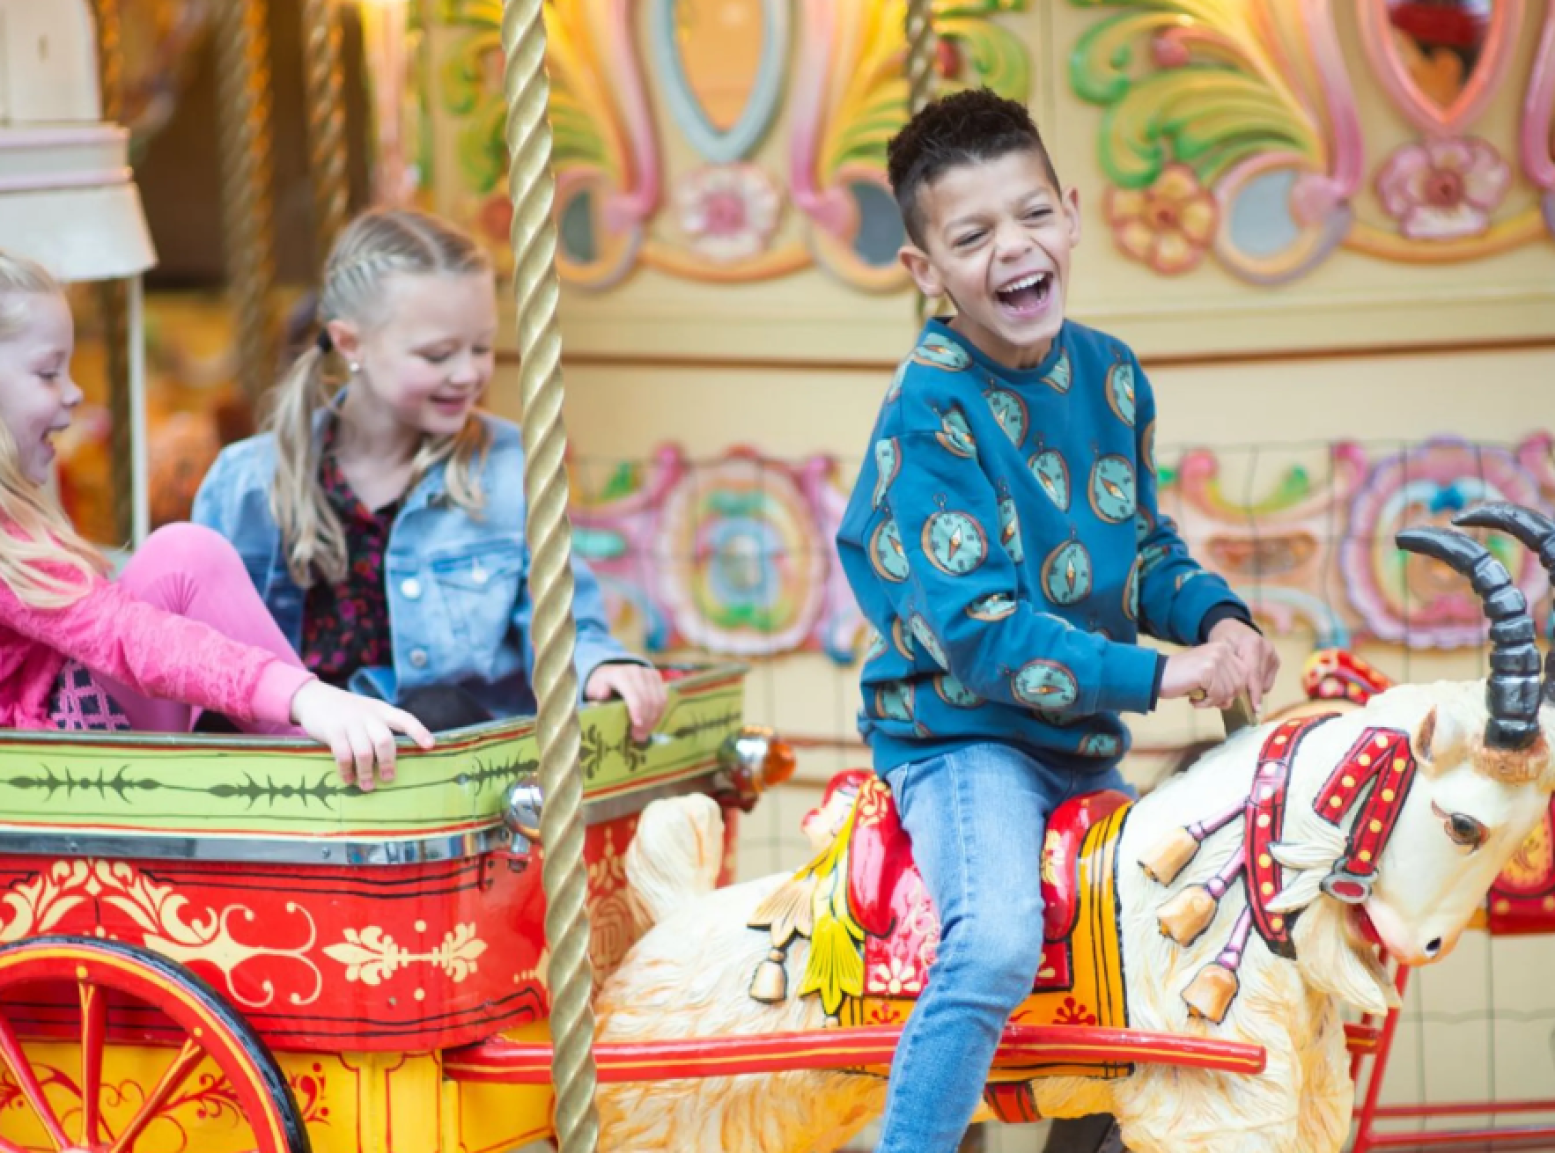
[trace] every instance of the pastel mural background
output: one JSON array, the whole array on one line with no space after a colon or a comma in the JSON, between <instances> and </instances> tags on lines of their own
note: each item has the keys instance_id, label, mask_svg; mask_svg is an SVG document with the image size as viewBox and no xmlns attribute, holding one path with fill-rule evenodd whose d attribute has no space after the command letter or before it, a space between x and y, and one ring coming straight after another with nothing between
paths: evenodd
<instances>
[{"instance_id":1,"label":"pastel mural background","mask_svg":"<svg viewBox=\"0 0 1555 1153\"><path fill-rule=\"evenodd\" d=\"M1413 343L1420 309L1433 310L1432 341L1528 337L1547 331L1555 294L1547 274L1555 203L1550 107L1555 103L1555 38L1547 5L1528 0L1474 0L1456 4L1312 0L944 0L937 4L941 88L981 82L1031 103L1063 177L1082 191L1094 265L1076 287L1075 304L1102 324L1126 324L1143 351L1179 354ZM562 248L574 353L872 360L895 355L906 284L892 256L900 236L882 176L884 144L905 113L900 1L660 0L636 4L560 0L551 7ZM435 5L422 58L432 93L423 100L432 203L498 239L506 236L494 14L491 0L445 0ZM1162 299L1163 275L1193 284L1192 294Z\"/></svg>"}]
</instances>

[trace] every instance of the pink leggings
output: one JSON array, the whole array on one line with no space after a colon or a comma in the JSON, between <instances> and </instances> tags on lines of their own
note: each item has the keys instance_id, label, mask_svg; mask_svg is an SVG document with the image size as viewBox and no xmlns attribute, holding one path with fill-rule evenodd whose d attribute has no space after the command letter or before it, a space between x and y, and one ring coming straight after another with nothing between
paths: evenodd
<instances>
[{"instance_id":1,"label":"pink leggings","mask_svg":"<svg viewBox=\"0 0 1555 1153\"><path fill-rule=\"evenodd\" d=\"M302 667L302 663L260 598L239 556L226 538L206 527L188 523L166 525L152 533L125 566L117 579L120 586L138 599L164 611L204 623L233 640L267 650L293 666ZM184 703L147 697L124 683L93 670L94 677L119 703L134 730L152 732L189 732L201 710ZM276 735L301 735L301 730L287 723L239 722L244 731Z\"/></svg>"}]
</instances>

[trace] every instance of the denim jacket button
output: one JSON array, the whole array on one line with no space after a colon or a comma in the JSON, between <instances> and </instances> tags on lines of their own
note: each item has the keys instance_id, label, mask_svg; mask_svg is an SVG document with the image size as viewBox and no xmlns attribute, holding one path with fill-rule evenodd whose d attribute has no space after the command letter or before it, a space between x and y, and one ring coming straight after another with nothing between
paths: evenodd
<instances>
[{"instance_id":1,"label":"denim jacket button","mask_svg":"<svg viewBox=\"0 0 1555 1153\"><path fill-rule=\"evenodd\" d=\"M421 586L418 580L414 578L409 578L401 583L401 591L404 596L411 600L417 600L421 594Z\"/></svg>"},{"instance_id":2,"label":"denim jacket button","mask_svg":"<svg viewBox=\"0 0 1555 1153\"><path fill-rule=\"evenodd\" d=\"M418 648L411 652L409 658L413 666L417 668L422 668L427 664L428 654L424 649Z\"/></svg>"}]
</instances>

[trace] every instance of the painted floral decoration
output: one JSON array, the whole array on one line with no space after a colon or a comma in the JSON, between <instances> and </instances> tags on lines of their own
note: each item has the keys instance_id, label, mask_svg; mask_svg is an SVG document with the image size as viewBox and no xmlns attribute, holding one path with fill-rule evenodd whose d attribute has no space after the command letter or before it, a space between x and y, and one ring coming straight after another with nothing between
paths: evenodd
<instances>
[{"instance_id":1,"label":"painted floral decoration","mask_svg":"<svg viewBox=\"0 0 1555 1153\"><path fill-rule=\"evenodd\" d=\"M1481 234L1489 228L1491 213L1505 197L1511 178L1510 168L1491 145L1477 138L1433 139L1406 145L1395 151L1377 176L1377 193L1388 213L1399 223L1401 233L1412 239L1445 240Z\"/></svg>"},{"instance_id":2,"label":"painted floral decoration","mask_svg":"<svg viewBox=\"0 0 1555 1153\"><path fill-rule=\"evenodd\" d=\"M898 957L890 957L887 962L875 965L873 987L882 990L886 996L899 997L905 994L916 994L922 991L922 974L915 967Z\"/></svg>"},{"instance_id":3,"label":"painted floral decoration","mask_svg":"<svg viewBox=\"0 0 1555 1153\"><path fill-rule=\"evenodd\" d=\"M1216 198L1200 184L1193 170L1185 164L1173 163L1165 166L1153 184L1145 189L1108 188L1104 201L1104 211L1120 250L1161 274L1172 275L1188 272L1198 264L1214 238L1219 216Z\"/></svg>"},{"instance_id":4,"label":"painted floral decoration","mask_svg":"<svg viewBox=\"0 0 1555 1153\"><path fill-rule=\"evenodd\" d=\"M695 252L718 263L733 263L753 257L765 249L777 227L782 198L774 182L759 167L744 163L700 168L688 174L677 187L675 198L679 221Z\"/></svg>"},{"instance_id":5,"label":"painted floral decoration","mask_svg":"<svg viewBox=\"0 0 1555 1153\"><path fill-rule=\"evenodd\" d=\"M1055 1014L1054 1023L1064 1025L1095 1026L1097 1022L1095 1014L1089 1010L1087 1006L1078 1002L1072 997L1066 997Z\"/></svg>"}]
</instances>

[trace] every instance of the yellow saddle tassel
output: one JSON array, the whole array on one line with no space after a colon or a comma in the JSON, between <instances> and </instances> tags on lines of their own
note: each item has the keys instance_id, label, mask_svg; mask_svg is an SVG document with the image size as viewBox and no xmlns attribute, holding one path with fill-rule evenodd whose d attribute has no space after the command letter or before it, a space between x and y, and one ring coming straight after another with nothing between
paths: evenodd
<instances>
[{"instance_id":1,"label":"yellow saddle tassel","mask_svg":"<svg viewBox=\"0 0 1555 1153\"><path fill-rule=\"evenodd\" d=\"M1179 827L1160 839L1155 846L1140 858L1139 863L1145 874L1158 884L1170 885L1180 873L1196 856L1201 844L1186 827Z\"/></svg>"},{"instance_id":2,"label":"yellow saddle tassel","mask_svg":"<svg viewBox=\"0 0 1555 1153\"><path fill-rule=\"evenodd\" d=\"M1201 969L1182 995L1192 1015L1218 1024L1222 1022L1239 989L1239 977L1218 960Z\"/></svg>"},{"instance_id":3,"label":"yellow saddle tassel","mask_svg":"<svg viewBox=\"0 0 1555 1153\"><path fill-rule=\"evenodd\" d=\"M749 990L749 996L756 1001L768 1004L778 1004L787 997L787 976L785 967L786 949L774 948L769 951L769 957L759 964L753 976Z\"/></svg>"},{"instance_id":4,"label":"yellow saddle tassel","mask_svg":"<svg viewBox=\"0 0 1555 1153\"><path fill-rule=\"evenodd\" d=\"M1202 885L1193 885L1181 891L1162 905L1157 912L1158 921L1162 934L1169 937L1179 945L1186 947L1198 939L1214 920L1218 907L1218 900Z\"/></svg>"}]
</instances>

